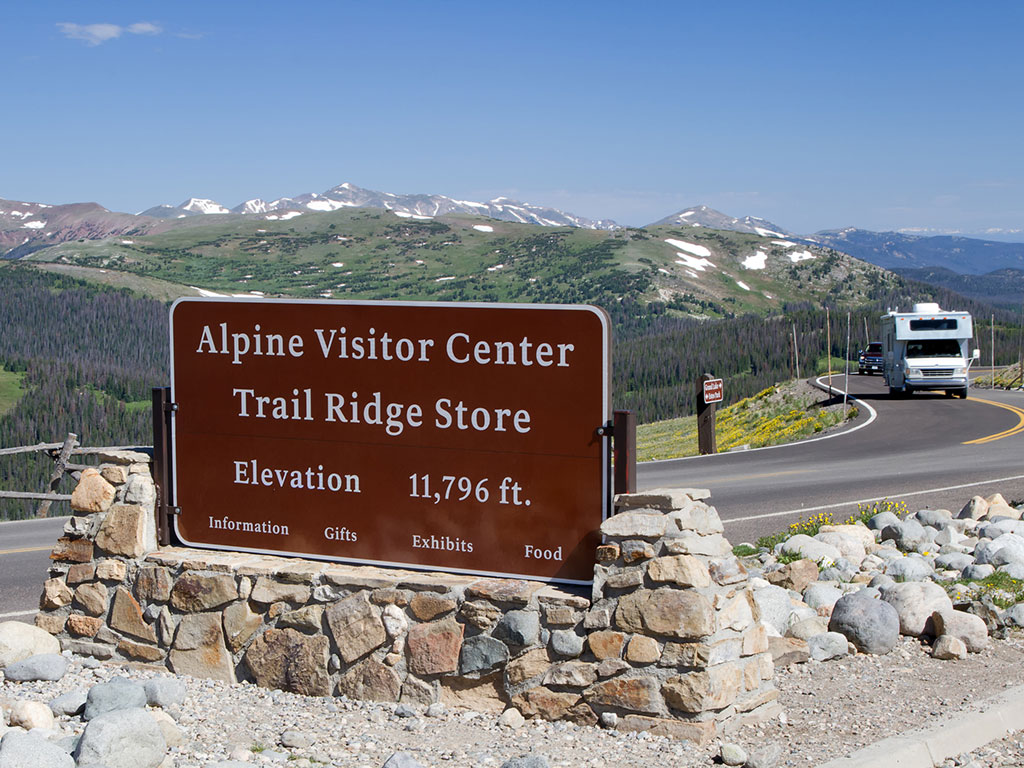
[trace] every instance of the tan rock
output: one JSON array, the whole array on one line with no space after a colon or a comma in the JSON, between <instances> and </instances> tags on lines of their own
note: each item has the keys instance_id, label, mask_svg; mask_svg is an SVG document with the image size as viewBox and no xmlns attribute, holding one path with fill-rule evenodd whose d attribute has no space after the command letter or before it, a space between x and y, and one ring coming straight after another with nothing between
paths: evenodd
<instances>
[{"instance_id":1,"label":"tan rock","mask_svg":"<svg viewBox=\"0 0 1024 768\"><path fill-rule=\"evenodd\" d=\"M117 646L119 652L127 657L151 663L163 660L164 656L164 652L157 647L133 642L127 639L122 639Z\"/></svg>"},{"instance_id":2,"label":"tan rock","mask_svg":"<svg viewBox=\"0 0 1024 768\"><path fill-rule=\"evenodd\" d=\"M591 651L598 660L613 658L620 658L627 638L623 633L611 630L601 630L587 634L587 641Z\"/></svg>"},{"instance_id":3,"label":"tan rock","mask_svg":"<svg viewBox=\"0 0 1024 768\"><path fill-rule=\"evenodd\" d=\"M524 605L528 604L533 594L544 587L543 583L512 579L484 579L474 582L466 589L467 600L480 598L499 603L508 603Z\"/></svg>"},{"instance_id":4,"label":"tan rock","mask_svg":"<svg viewBox=\"0 0 1024 768\"><path fill-rule=\"evenodd\" d=\"M502 615L499 608L490 603L482 601L464 603L459 612L460 617L468 624L483 631L488 631L494 627Z\"/></svg>"},{"instance_id":5,"label":"tan rock","mask_svg":"<svg viewBox=\"0 0 1024 768\"><path fill-rule=\"evenodd\" d=\"M652 713L662 712L664 706L658 681L651 677L623 678L619 677L597 683L584 692L585 700L597 709L608 708L624 709L631 712Z\"/></svg>"},{"instance_id":6,"label":"tan rock","mask_svg":"<svg viewBox=\"0 0 1024 768\"><path fill-rule=\"evenodd\" d=\"M640 508L647 508L665 511L684 509L695 501L710 498L710 491L706 489L688 488L658 488L640 492L616 495L614 502L617 510Z\"/></svg>"},{"instance_id":7,"label":"tan rock","mask_svg":"<svg viewBox=\"0 0 1024 768\"><path fill-rule=\"evenodd\" d=\"M614 543L601 545L596 548L596 561L603 563L608 563L613 562L619 558L621 551L619 545Z\"/></svg>"},{"instance_id":8,"label":"tan rock","mask_svg":"<svg viewBox=\"0 0 1024 768\"><path fill-rule=\"evenodd\" d=\"M653 735L694 742L698 746L703 747L710 743L717 735L716 724L714 720L699 722L646 717L638 715L627 715L619 720L617 730L625 732L647 731Z\"/></svg>"},{"instance_id":9,"label":"tan rock","mask_svg":"<svg viewBox=\"0 0 1024 768\"><path fill-rule=\"evenodd\" d=\"M435 593L425 592L418 593L411 599L409 606L414 616L421 621L431 621L441 615L454 611L457 607L456 602Z\"/></svg>"},{"instance_id":10,"label":"tan rock","mask_svg":"<svg viewBox=\"0 0 1024 768\"><path fill-rule=\"evenodd\" d=\"M154 548L147 540L146 534L147 514L142 507L133 505L113 505L109 510L96 537L96 543L99 548L109 553L133 558L137 558Z\"/></svg>"},{"instance_id":11,"label":"tan rock","mask_svg":"<svg viewBox=\"0 0 1024 768\"><path fill-rule=\"evenodd\" d=\"M175 673L220 680L235 683L234 668L231 657L225 646L220 613L197 613L183 616L177 628L169 658L169 665Z\"/></svg>"},{"instance_id":12,"label":"tan rock","mask_svg":"<svg viewBox=\"0 0 1024 768\"><path fill-rule=\"evenodd\" d=\"M597 673L595 665L586 662L576 661L569 661L557 664L549 668L543 679L543 685L548 686L559 686L579 688L583 688L597 681Z\"/></svg>"},{"instance_id":13,"label":"tan rock","mask_svg":"<svg viewBox=\"0 0 1024 768\"><path fill-rule=\"evenodd\" d=\"M628 540L621 543L621 555L625 563L629 564L653 558L655 554L654 546L649 542L641 540Z\"/></svg>"},{"instance_id":14,"label":"tan rock","mask_svg":"<svg viewBox=\"0 0 1024 768\"><path fill-rule=\"evenodd\" d=\"M89 563L93 560L94 550L94 545L92 541L84 538L74 539L62 536L57 542L50 555L50 559L60 562Z\"/></svg>"},{"instance_id":15,"label":"tan rock","mask_svg":"<svg viewBox=\"0 0 1024 768\"><path fill-rule=\"evenodd\" d=\"M737 557L728 557L727 558L715 559L711 560L709 564L709 572L712 579L718 585L725 586L742 582L747 580L748 574L746 569Z\"/></svg>"},{"instance_id":16,"label":"tan rock","mask_svg":"<svg viewBox=\"0 0 1024 768\"><path fill-rule=\"evenodd\" d=\"M69 633L77 637L94 637L104 625L104 621L100 618L78 614L72 614L67 617L66 626Z\"/></svg>"},{"instance_id":17,"label":"tan rock","mask_svg":"<svg viewBox=\"0 0 1024 768\"><path fill-rule=\"evenodd\" d=\"M548 625L555 626L572 626L579 622L580 616L578 612L571 607L558 605L546 605L544 608L544 617Z\"/></svg>"},{"instance_id":18,"label":"tan rock","mask_svg":"<svg viewBox=\"0 0 1024 768\"><path fill-rule=\"evenodd\" d=\"M766 580L775 585L802 593L810 583L818 579L819 570L817 565L814 561L807 559L802 559L783 565L781 569L767 572L764 576Z\"/></svg>"},{"instance_id":19,"label":"tan rock","mask_svg":"<svg viewBox=\"0 0 1024 768\"><path fill-rule=\"evenodd\" d=\"M643 584L644 574L642 567L632 567L609 574L606 579L606 586L613 589L629 589L637 587Z\"/></svg>"},{"instance_id":20,"label":"tan rock","mask_svg":"<svg viewBox=\"0 0 1024 768\"><path fill-rule=\"evenodd\" d=\"M88 468L82 471L78 485L73 491L70 503L73 510L81 512L91 513L102 512L109 509L115 498L116 490L108 481L103 478L99 470L94 468Z\"/></svg>"},{"instance_id":21,"label":"tan rock","mask_svg":"<svg viewBox=\"0 0 1024 768\"><path fill-rule=\"evenodd\" d=\"M201 612L222 606L237 599L238 593L235 578L231 575L198 571L189 571L181 576L173 586L170 597L172 607L183 612Z\"/></svg>"},{"instance_id":22,"label":"tan rock","mask_svg":"<svg viewBox=\"0 0 1024 768\"><path fill-rule=\"evenodd\" d=\"M42 702L26 700L16 700L10 706L8 713L9 722L12 727L20 727L29 730L36 728L43 730L48 730L54 728L54 716L48 705ZM14 765L21 761L12 757L11 761Z\"/></svg>"},{"instance_id":23,"label":"tan rock","mask_svg":"<svg viewBox=\"0 0 1024 768\"><path fill-rule=\"evenodd\" d=\"M459 655L462 645L464 626L450 619L442 621L415 625L409 630L406 642L406 649L409 671L415 675L425 676L455 672L458 668Z\"/></svg>"},{"instance_id":24,"label":"tan rock","mask_svg":"<svg viewBox=\"0 0 1024 768\"><path fill-rule=\"evenodd\" d=\"M729 628L740 632L744 631L754 623L754 617L758 610L752 594L749 590L744 590L723 605L718 613L718 625L719 629Z\"/></svg>"},{"instance_id":25,"label":"tan rock","mask_svg":"<svg viewBox=\"0 0 1024 768\"><path fill-rule=\"evenodd\" d=\"M90 563L80 563L69 566L66 580L69 585L77 585L83 583L92 581L95 577L96 568L94 564Z\"/></svg>"},{"instance_id":26,"label":"tan rock","mask_svg":"<svg viewBox=\"0 0 1024 768\"><path fill-rule=\"evenodd\" d=\"M438 701L440 696L439 687L436 683L423 681L408 675L402 685L399 701L410 705L427 706Z\"/></svg>"},{"instance_id":27,"label":"tan rock","mask_svg":"<svg viewBox=\"0 0 1024 768\"><path fill-rule=\"evenodd\" d=\"M570 710L582 701L580 694L568 692L555 692L543 687L530 689L512 698L511 703L526 717L538 717L545 720L552 721L563 719L568 714Z\"/></svg>"},{"instance_id":28,"label":"tan rock","mask_svg":"<svg viewBox=\"0 0 1024 768\"><path fill-rule=\"evenodd\" d=\"M128 473L125 467L121 466L113 466L109 465L100 468L100 474L105 480L113 485L121 485L128 481Z\"/></svg>"},{"instance_id":29,"label":"tan rock","mask_svg":"<svg viewBox=\"0 0 1024 768\"><path fill-rule=\"evenodd\" d=\"M506 669L510 685L516 686L546 672L550 664L547 649L534 649L514 659L507 664Z\"/></svg>"},{"instance_id":30,"label":"tan rock","mask_svg":"<svg viewBox=\"0 0 1024 768\"><path fill-rule=\"evenodd\" d=\"M148 601L165 602L169 600L171 595L172 583L169 570L161 566L146 566L139 570L135 585L136 594L139 599Z\"/></svg>"},{"instance_id":31,"label":"tan rock","mask_svg":"<svg viewBox=\"0 0 1024 768\"><path fill-rule=\"evenodd\" d=\"M57 577L45 580L43 593L40 599L40 607L44 610L56 610L70 604L73 598L73 594L66 584L63 578Z\"/></svg>"},{"instance_id":32,"label":"tan rock","mask_svg":"<svg viewBox=\"0 0 1024 768\"><path fill-rule=\"evenodd\" d=\"M764 653L769 650L767 630L763 624L759 623L749 628L743 635L742 642L742 656L749 656Z\"/></svg>"},{"instance_id":33,"label":"tan rock","mask_svg":"<svg viewBox=\"0 0 1024 768\"><path fill-rule=\"evenodd\" d=\"M409 596L406 591L392 588L383 588L373 590L370 598L371 602L377 605L389 605L393 604L400 607L404 607L408 605L409 601Z\"/></svg>"},{"instance_id":34,"label":"tan rock","mask_svg":"<svg viewBox=\"0 0 1024 768\"><path fill-rule=\"evenodd\" d=\"M340 654L346 663L350 663L384 644L388 638L381 617L380 609L370 604L364 591L331 605L326 611L328 625Z\"/></svg>"},{"instance_id":35,"label":"tan rock","mask_svg":"<svg viewBox=\"0 0 1024 768\"><path fill-rule=\"evenodd\" d=\"M686 587L696 587L701 588L710 586L711 581L708 569L698 558L690 555L677 555L655 558L649 562L647 574L653 581L663 583L667 582Z\"/></svg>"},{"instance_id":36,"label":"tan rock","mask_svg":"<svg viewBox=\"0 0 1024 768\"><path fill-rule=\"evenodd\" d=\"M37 613L34 620L34 626L52 635L58 635L63 631L66 621L66 617L41 613ZM2 648L0 648L0 653L2 653Z\"/></svg>"},{"instance_id":37,"label":"tan rock","mask_svg":"<svg viewBox=\"0 0 1024 768\"><path fill-rule=\"evenodd\" d=\"M309 636L292 629L269 629L254 640L245 653L245 662L260 686L312 696L330 696L330 680L327 667L329 651L329 640L323 635Z\"/></svg>"},{"instance_id":38,"label":"tan rock","mask_svg":"<svg viewBox=\"0 0 1024 768\"><path fill-rule=\"evenodd\" d=\"M500 713L506 708L507 700L500 672L496 672L487 676L476 679L465 678L456 676L447 676L440 678L440 701L447 707L458 707L480 712Z\"/></svg>"},{"instance_id":39,"label":"tan rock","mask_svg":"<svg viewBox=\"0 0 1024 768\"><path fill-rule=\"evenodd\" d=\"M742 689L743 683L743 673L739 664L727 663L711 667L706 670L675 676L668 679L662 688L665 699L671 707L685 712L694 713L723 709L734 702Z\"/></svg>"},{"instance_id":40,"label":"tan rock","mask_svg":"<svg viewBox=\"0 0 1024 768\"><path fill-rule=\"evenodd\" d=\"M97 578L103 581L107 581L121 583L125 580L127 573L127 566L123 561L115 559L104 559L97 564L96 571Z\"/></svg>"},{"instance_id":41,"label":"tan rock","mask_svg":"<svg viewBox=\"0 0 1024 768\"><path fill-rule=\"evenodd\" d=\"M665 540L666 551L671 554L686 554L699 555L718 558L728 556L731 552L731 547L726 539L721 534L701 535L692 531L684 530Z\"/></svg>"},{"instance_id":42,"label":"tan rock","mask_svg":"<svg viewBox=\"0 0 1024 768\"><path fill-rule=\"evenodd\" d=\"M960 511L956 517L962 519L964 518L977 520L985 516L988 512L989 503L982 497L978 496L974 496Z\"/></svg>"},{"instance_id":43,"label":"tan rock","mask_svg":"<svg viewBox=\"0 0 1024 768\"><path fill-rule=\"evenodd\" d=\"M0 669L12 663L23 660L37 654L52 653L61 653L60 643L46 628L15 621L0 622Z\"/></svg>"},{"instance_id":44,"label":"tan rock","mask_svg":"<svg viewBox=\"0 0 1024 768\"><path fill-rule=\"evenodd\" d=\"M87 615L94 617L102 616L106 613L108 605L108 595L107 588L101 583L92 582L80 585L74 592L73 606L82 609Z\"/></svg>"},{"instance_id":45,"label":"tan rock","mask_svg":"<svg viewBox=\"0 0 1024 768\"><path fill-rule=\"evenodd\" d=\"M625 659L634 664L650 664L658 661L660 657L660 650L658 642L652 638L640 635L634 635L630 640L626 650Z\"/></svg>"},{"instance_id":46,"label":"tan rock","mask_svg":"<svg viewBox=\"0 0 1024 768\"><path fill-rule=\"evenodd\" d=\"M124 586L120 586L116 590L112 603L112 608L110 618L110 625L112 629L153 644L157 642L155 631L151 626L145 623L140 606Z\"/></svg>"},{"instance_id":47,"label":"tan rock","mask_svg":"<svg viewBox=\"0 0 1024 768\"><path fill-rule=\"evenodd\" d=\"M356 700L367 701L396 702L401 697L402 686L396 673L390 668L372 658L368 658L349 669L339 680L336 693Z\"/></svg>"},{"instance_id":48,"label":"tan rock","mask_svg":"<svg viewBox=\"0 0 1024 768\"><path fill-rule=\"evenodd\" d=\"M601 533L605 536L620 538L642 538L657 539L664 535L667 529L667 520L664 514L655 510L646 510L642 511L625 511L608 518L601 524Z\"/></svg>"},{"instance_id":49,"label":"tan rock","mask_svg":"<svg viewBox=\"0 0 1024 768\"><path fill-rule=\"evenodd\" d=\"M283 614L278 622L280 626L289 627L308 633L315 633L320 631L322 626L322 618L325 606L314 604Z\"/></svg>"},{"instance_id":50,"label":"tan rock","mask_svg":"<svg viewBox=\"0 0 1024 768\"><path fill-rule=\"evenodd\" d=\"M307 584L281 583L265 576L259 576L250 596L251 600L258 603L269 604L282 601L292 604L303 604L309 600L311 591Z\"/></svg>"},{"instance_id":51,"label":"tan rock","mask_svg":"<svg viewBox=\"0 0 1024 768\"><path fill-rule=\"evenodd\" d=\"M968 651L972 653L978 653L986 649L990 643L986 622L979 616L966 612L953 610L938 612L933 615L932 619L936 636L946 635L956 637L964 643Z\"/></svg>"},{"instance_id":52,"label":"tan rock","mask_svg":"<svg viewBox=\"0 0 1024 768\"><path fill-rule=\"evenodd\" d=\"M233 653L240 651L262 624L262 616L252 611L247 601L241 601L230 605L223 611L223 629L227 645Z\"/></svg>"},{"instance_id":53,"label":"tan rock","mask_svg":"<svg viewBox=\"0 0 1024 768\"><path fill-rule=\"evenodd\" d=\"M802 663L807 662L810 656L807 642L796 638L788 638L768 637L769 650L775 666L784 667L796 663Z\"/></svg>"},{"instance_id":54,"label":"tan rock","mask_svg":"<svg viewBox=\"0 0 1024 768\"><path fill-rule=\"evenodd\" d=\"M715 630L715 618L711 603L702 595L695 591L663 588L652 591L640 591L626 595L619 599L615 614L616 624L625 631L644 633L648 632L683 639L696 639L712 634Z\"/></svg>"}]
</instances>

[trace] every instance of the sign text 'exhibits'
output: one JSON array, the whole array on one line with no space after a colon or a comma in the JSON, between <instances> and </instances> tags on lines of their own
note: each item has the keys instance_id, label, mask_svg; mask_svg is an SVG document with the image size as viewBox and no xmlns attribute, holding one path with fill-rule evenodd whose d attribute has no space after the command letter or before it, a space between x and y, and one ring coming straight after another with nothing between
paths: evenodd
<instances>
[{"instance_id":1,"label":"sign text 'exhibits'","mask_svg":"<svg viewBox=\"0 0 1024 768\"><path fill-rule=\"evenodd\" d=\"M607 446L595 431L609 420L609 333L606 315L592 307L562 306L182 299L171 312L175 501L182 511L175 524L180 538L192 544L418 567L525 576L569 582L590 581L597 533L606 505Z\"/></svg>"}]
</instances>

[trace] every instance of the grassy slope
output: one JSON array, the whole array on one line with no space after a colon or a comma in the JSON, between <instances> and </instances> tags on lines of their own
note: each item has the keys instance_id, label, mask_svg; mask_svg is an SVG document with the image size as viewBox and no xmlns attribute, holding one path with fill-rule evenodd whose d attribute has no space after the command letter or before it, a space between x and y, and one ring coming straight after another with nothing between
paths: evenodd
<instances>
[{"instance_id":1,"label":"grassy slope","mask_svg":"<svg viewBox=\"0 0 1024 768\"><path fill-rule=\"evenodd\" d=\"M349 209L328 213L310 213L285 221L211 217L155 235L63 244L32 254L27 260L63 268L87 268L95 278L109 282L116 273L127 287L164 299L196 293L188 285L228 294L252 292L307 298L383 298L509 301L599 301L611 296L671 302L674 309L698 316L775 312L787 301L821 300L827 296L839 301L858 302L871 284L890 279L883 270L832 252L816 250L814 259L794 263L790 256L801 251L759 236L696 228L655 227L611 232L517 224L458 214L428 221L406 218L376 209ZM710 249L714 267L698 270L679 263L678 250L664 240L677 239ZM746 269L742 263L759 252L765 254L766 269Z\"/></svg>"},{"instance_id":2,"label":"grassy slope","mask_svg":"<svg viewBox=\"0 0 1024 768\"><path fill-rule=\"evenodd\" d=\"M719 453L743 446L753 448L791 442L815 435L843 421L843 410L821 408L825 396L818 390L807 391L807 387L796 381L770 388L716 412L716 442ZM637 459L641 461L676 458L697 455L697 436L696 415L637 426Z\"/></svg>"},{"instance_id":3,"label":"grassy slope","mask_svg":"<svg viewBox=\"0 0 1024 768\"><path fill-rule=\"evenodd\" d=\"M0 366L0 416L10 411L16 404L20 398L23 391L21 385L24 374L11 372L7 371Z\"/></svg>"}]
</instances>

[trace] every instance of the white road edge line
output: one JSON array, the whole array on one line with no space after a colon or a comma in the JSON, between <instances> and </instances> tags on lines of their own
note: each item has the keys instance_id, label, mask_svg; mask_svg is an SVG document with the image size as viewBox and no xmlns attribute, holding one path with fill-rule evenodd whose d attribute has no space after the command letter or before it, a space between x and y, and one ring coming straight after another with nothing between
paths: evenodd
<instances>
[{"instance_id":1,"label":"white road edge line","mask_svg":"<svg viewBox=\"0 0 1024 768\"><path fill-rule=\"evenodd\" d=\"M21 616L25 616L32 615L38 613L38 609L31 609L31 610L11 612L7 613L0 614L0 620L10 618Z\"/></svg>"},{"instance_id":2,"label":"white road edge line","mask_svg":"<svg viewBox=\"0 0 1024 768\"><path fill-rule=\"evenodd\" d=\"M870 415L866 421L851 428L826 435L793 442L738 451L720 453L712 455L728 455L732 453L749 453L805 444L849 435L871 424L877 417L877 411L868 403L852 395L848 395L849 400L857 402L869 411ZM666 459L652 460L641 463L645 465L700 459L705 456L691 456ZM821 381L827 376L817 377L817 383L829 394L838 395L849 394L836 387L830 387Z\"/></svg>"},{"instance_id":3,"label":"white road edge line","mask_svg":"<svg viewBox=\"0 0 1024 768\"><path fill-rule=\"evenodd\" d=\"M723 519L723 525L739 522L812 512L848 506L854 504L863 504L892 499L898 499L940 492L956 490L988 484L1024 479L1024 474L950 486L929 489L904 493L849 501L811 507L804 507L792 510L735 518Z\"/></svg>"}]
</instances>

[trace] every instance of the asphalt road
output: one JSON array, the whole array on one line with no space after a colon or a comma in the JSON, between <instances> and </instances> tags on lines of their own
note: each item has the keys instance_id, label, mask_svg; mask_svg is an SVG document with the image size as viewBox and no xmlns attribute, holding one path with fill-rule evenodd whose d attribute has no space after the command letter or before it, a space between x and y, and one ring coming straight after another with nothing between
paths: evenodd
<instances>
[{"instance_id":1,"label":"asphalt road","mask_svg":"<svg viewBox=\"0 0 1024 768\"><path fill-rule=\"evenodd\" d=\"M850 376L850 392L878 412L871 424L825 438L780 447L640 464L637 474L639 490L661 487L707 487L734 545L781 529L818 511L826 511L840 521L857 511L857 503L886 498L904 500L910 509L946 507L956 512L972 496L1000 492L1009 500L1024 499L1024 393L972 389L968 401L943 397L941 393L916 393L908 399L890 399L880 376ZM855 427L868 421L867 408L861 408Z\"/></svg>"},{"instance_id":2,"label":"asphalt road","mask_svg":"<svg viewBox=\"0 0 1024 768\"><path fill-rule=\"evenodd\" d=\"M49 554L60 535L67 518L58 517L35 520L0 523L0 621L13 620L30 620L36 611L49 564Z\"/></svg>"}]
</instances>

